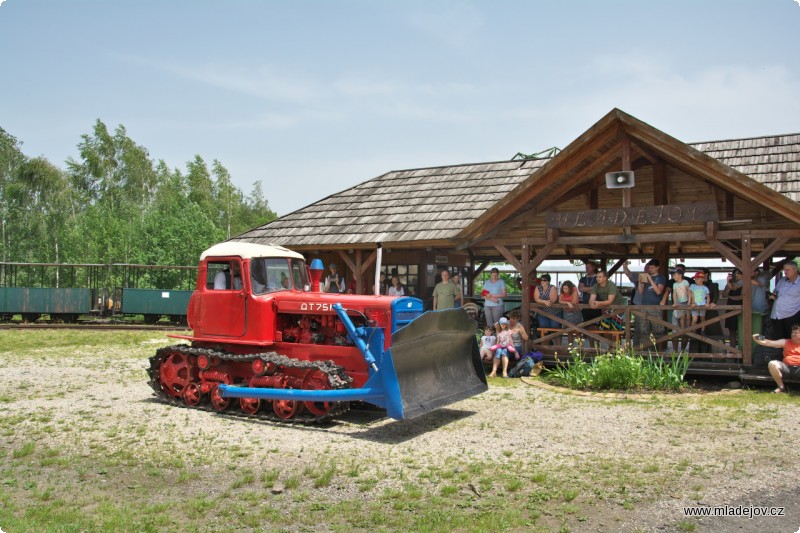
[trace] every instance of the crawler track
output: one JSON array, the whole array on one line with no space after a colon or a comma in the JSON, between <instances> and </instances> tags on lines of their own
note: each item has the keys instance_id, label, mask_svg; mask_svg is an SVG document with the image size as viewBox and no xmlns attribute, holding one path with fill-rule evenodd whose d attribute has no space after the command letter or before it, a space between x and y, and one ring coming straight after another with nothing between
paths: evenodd
<instances>
[{"instance_id":1,"label":"crawler track","mask_svg":"<svg viewBox=\"0 0 800 533\"><path fill-rule=\"evenodd\" d=\"M189 360L196 361L201 355L224 362L249 363L259 358L266 364L274 364L280 373L294 370L303 372L310 371L319 371L324 373L331 389L341 389L349 387L352 380L345 372L343 368L330 361L307 361L291 358L272 352L239 355L205 348L197 348L184 345L177 345L159 349L154 357L150 357L149 379L148 383L154 391L154 395L163 401L178 407L197 409L250 419L259 419L286 424L297 424L308 425L325 423L349 410L349 402L333 402L326 414L318 415L303 409L298 410L297 415L289 417L279 417L271 407L272 402L264 401L267 405L255 414L247 413L238 409L238 399L231 399L231 408L219 409L203 394L203 401L191 406L182 398L169 394L162 382L160 374L162 365L166 359L174 354L181 354Z\"/></svg>"}]
</instances>

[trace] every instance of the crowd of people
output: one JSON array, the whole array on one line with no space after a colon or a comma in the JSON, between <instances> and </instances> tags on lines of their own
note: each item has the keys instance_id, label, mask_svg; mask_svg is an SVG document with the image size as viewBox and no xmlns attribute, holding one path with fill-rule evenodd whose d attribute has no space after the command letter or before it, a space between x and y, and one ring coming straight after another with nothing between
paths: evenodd
<instances>
[{"instance_id":1,"label":"crowd of people","mask_svg":"<svg viewBox=\"0 0 800 533\"><path fill-rule=\"evenodd\" d=\"M677 330L690 328L716 317L716 307L721 297L729 305L742 304L745 281L737 267L729 273L722 291L707 267L688 274L685 264L678 264L668 270L669 279L660 273L661 263L656 259L650 259L641 273L632 272L627 262L622 269L633 286L630 304L661 307L640 310L641 315L632 327L634 345L641 345L645 340L662 336L666 332L662 319L666 307L670 307L669 320ZM783 361L770 361L769 370L777 384L776 393L785 391L783 377L800 378L800 277L797 263L788 259L781 266L782 273L770 293L770 273L756 267L749 281L751 297L750 311L754 343L784 349ZM531 285L531 301L535 306L537 326L545 331L562 328L567 324L589 323L600 329L619 330L625 327L623 316L616 308L624 303L621 292L605 270L593 262L586 262L586 274L580 278L577 287L568 279L558 287L553 285L549 274L544 274ZM507 289L494 268L489 279L483 285L484 311L486 327L481 345L481 354L485 361L493 363L491 376L496 375L500 366L506 376L509 361L522 353L506 338L511 328L520 327L518 314L504 318L502 308ZM673 351L710 351L710 345L684 335L672 338ZM743 314L725 317L724 324L728 332L728 346L735 348L741 345L740 332ZM709 334L704 326L694 330L701 334ZM569 333L567 341L572 343L575 333ZM666 348L663 341L658 348Z\"/></svg>"},{"instance_id":2,"label":"crowd of people","mask_svg":"<svg viewBox=\"0 0 800 533\"><path fill-rule=\"evenodd\" d=\"M642 272L632 272L627 261L621 267L633 286L630 301L632 305L661 307L640 310L641 315L631 326L634 346L641 345L648 339L662 336L666 329L662 321L666 307L670 307L668 320L676 329L684 330L712 318L720 298L730 305L742 304L745 281L738 267L731 270L722 289L712 278L709 268L700 268L690 274L684 264L678 264L667 270L668 276L662 274L659 259L650 259ZM620 289L598 263L585 262L585 272L576 285L569 279L556 286L549 274L543 274L532 282L530 295L538 328L554 330L569 324L587 324L588 328L618 331L625 328L624 315L616 308L625 302ZM784 392L783 376L800 377L800 279L797 262L786 260L781 267L782 274L770 293L771 273L757 268L753 270L750 280L752 330L755 343L784 350L784 361L771 361L769 369L778 386L775 392ZM480 291L485 329L480 345L481 357L493 367L490 376L507 375L510 362L520 358L530 334L523 327L518 310L506 315L504 300L509 292L498 268L492 268ZM442 269L432 292L431 309L440 310L463 306L477 315L478 305L464 298L459 272ZM355 274L348 283L339 273L336 264L331 264L321 289L325 292L356 293L357 281ZM379 293L391 296L402 296L410 294L393 271L392 276L380 273ZM728 332L727 342L730 347L740 347L742 316L725 317L723 324ZM707 344L683 335L672 338L672 351L709 351ZM569 331L567 342L572 343L578 335ZM703 327L695 331L701 334L711 334ZM667 344L663 342L658 347L665 350Z\"/></svg>"},{"instance_id":3,"label":"crowd of people","mask_svg":"<svg viewBox=\"0 0 800 533\"><path fill-rule=\"evenodd\" d=\"M660 273L660 262L656 259L650 259L641 273L631 272L628 262L622 264L623 271L633 286L630 303L636 306L671 306L669 321L680 330L698 324L713 311L722 298L729 305L742 304L744 282L741 271L737 268L732 269L721 292L717 282L713 281L709 268L701 268L692 274L687 273L686 265L678 264L668 270L669 279ZM751 315L753 319L753 332L760 334L768 316L775 336L788 339L791 326L800 322L800 285L797 281L797 263L787 260L782 267L783 274L770 294L768 272L755 268L750 279L751 291ZM547 284L533 299L544 311L564 318L564 322L575 323L578 318L573 309L578 297L584 306L581 313L581 322L588 322L603 315L613 315L615 321L622 319L613 309L623 302L619 288L608 278L608 274L595 263L587 262L585 275L580 278L577 289L569 280L561 285L559 302L562 310L549 307L553 302L546 297ZM662 335L665 329L661 321L663 309L643 309L640 313L656 320L643 319L633 328L634 344L639 344L645 339ZM729 333L728 342L731 347L738 347L741 317L733 316L725 319L724 324ZM563 323L554 324L552 319L538 320L540 327L559 328ZM608 317L604 317L599 324L608 323Z\"/></svg>"}]
</instances>

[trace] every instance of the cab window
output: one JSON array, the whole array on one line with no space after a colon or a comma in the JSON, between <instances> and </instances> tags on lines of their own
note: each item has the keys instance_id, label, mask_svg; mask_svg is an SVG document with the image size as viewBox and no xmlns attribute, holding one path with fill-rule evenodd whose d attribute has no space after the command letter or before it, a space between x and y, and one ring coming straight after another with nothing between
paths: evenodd
<instances>
[{"instance_id":1,"label":"cab window","mask_svg":"<svg viewBox=\"0 0 800 533\"><path fill-rule=\"evenodd\" d=\"M253 258L250 265L251 271L251 286L253 294L263 294L278 291L292 289L292 279L290 269L289 260L285 258Z\"/></svg>"},{"instance_id":2,"label":"cab window","mask_svg":"<svg viewBox=\"0 0 800 533\"><path fill-rule=\"evenodd\" d=\"M298 259L292 259L292 274L295 288L299 290L310 290L310 281L308 277L308 272L306 268L305 261Z\"/></svg>"},{"instance_id":3,"label":"cab window","mask_svg":"<svg viewBox=\"0 0 800 533\"><path fill-rule=\"evenodd\" d=\"M238 261L216 261L207 263L206 288L213 290L241 290L242 286L241 281L240 269Z\"/></svg>"}]
</instances>

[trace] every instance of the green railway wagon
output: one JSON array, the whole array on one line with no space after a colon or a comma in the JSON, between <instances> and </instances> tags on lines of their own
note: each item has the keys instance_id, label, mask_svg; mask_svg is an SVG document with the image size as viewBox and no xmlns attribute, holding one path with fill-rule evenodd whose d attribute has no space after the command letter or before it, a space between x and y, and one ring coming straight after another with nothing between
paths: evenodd
<instances>
[{"instance_id":1,"label":"green railway wagon","mask_svg":"<svg viewBox=\"0 0 800 533\"><path fill-rule=\"evenodd\" d=\"M7 317L17 314L22 315L24 321L34 321L44 314L48 314L52 317L70 322L75 321L79 315L91 313L92 293L91 289L73 288L41 288L19 287L1 287L0 292L0 315Z\"/></svg>"},{"instance_id":2,"label":"green railway wagon","mask_svg":"<svg viewBox=\"0 0 800 533\"><path fill-rule=\"evenodd\" d=\"M185 319L190 298L193 291L189 290L136 289L130 288L124 288L122 298L122 313L126 315L143 314L146 323L155 323L162 315L167 315L174 319Z\"/></svg>"}]
</instances>

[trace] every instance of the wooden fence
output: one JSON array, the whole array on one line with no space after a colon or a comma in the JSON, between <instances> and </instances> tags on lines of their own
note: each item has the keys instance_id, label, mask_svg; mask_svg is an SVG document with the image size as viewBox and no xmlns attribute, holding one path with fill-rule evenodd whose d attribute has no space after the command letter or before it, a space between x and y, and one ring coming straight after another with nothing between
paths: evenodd
<instances>
[{"instance_id":1,"label":"wooden fence","mask_svg":"<svg viewBox=\"0 0 800 533\"><path fill-rule=\"evenodd\" d=\"M666 305L618 305L605 308L601 316L576 324L569 323L563 318L544 311L541 307L531 304L531 312L551 319L562 325L563 329L549 332L529 342L529 348L547 353L563 352L564 346L560 344L565 335L573 334L582 339L583 343L582 351L588 354L605 353L618 342L633 347L636 352L669 357L676 342L688 338L690 347L698 347L702 345L708 348L708 352L689 352L690 357L714 360L718 359L742 361L742 347L733 347L727 344L717 335L706 334L706 329L715 324L722 325L727 318L736 317L742 313L742 305L719 305L710 308ZM706 317L699 317L697 324L691 324L691 316L687 327L681 327L663 319L667 312L678 310L690 311L706 309ZM665 332L657 337L652 336L642 339L634 346L634 328L645 321L662 326ZM613 334L600 329L600 323L611 315L621 316L624 329L619 333ZM645 311L661 311L661 317L652 316ZM573 307L580 309L592 309L589 305L581 304ZM715 316L708 316L710 310L716 311ZM548 307L567 307L562 305L553 305ZM552 345L549 341L556 341L557 345Z\"/></svg>"}]
</instances>

